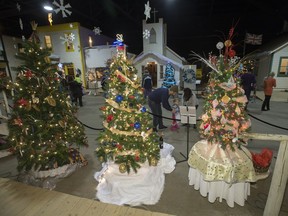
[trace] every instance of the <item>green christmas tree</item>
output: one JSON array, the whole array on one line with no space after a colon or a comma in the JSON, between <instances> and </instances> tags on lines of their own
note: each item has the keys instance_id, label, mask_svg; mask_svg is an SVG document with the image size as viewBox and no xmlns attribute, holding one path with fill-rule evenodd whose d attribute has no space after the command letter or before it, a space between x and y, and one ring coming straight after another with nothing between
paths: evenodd
<instances>
[{"instance_id":1,"label":"green christmas tree","mask_svg":"<svg viewBox=\"0 0 288 216\"><path fill-rule=\"evenodd\" d=\"M17 57L23 61L23 65L18 68L19 70L15 83L10 84L10 88L13 88L14 92L13 100L14 104L11 117L8 122L9 132L8 140L13 148L18 160L18 167L19 171L24 169L28 171L33 169L48 170L67 164L75 162L80 162L84 159L70 146L74 144L78 147L87 145L87 140L85 135L83 126L79 123L74 115L76 110L71 105L67 93L59 91L60 80L55 74L57 67L52 65L49 60L50 49L40 47L39 41L36 33L34 30L30 40L24 43L24 53L19 53Z\"/></svg>"},{"instance_id":2,"label":"green christmas tree","mask_svg":"<svg viewBox=\"0 0 288 216\"><path fill-rule=\"evenodd\" d=\"M103 125L105 130L98 136L99 146L96 150L97 157L102 162L113 161L119 165L119 170L121 173L130 172L131 168L136 172L143 162L148 161L149 165L156 166L160 157L159 138L158 134L153 131L152 121L151 117L143 105L145 101L143 94L143 90L137 76L137 72L134 66L127 60L123 54L121 54L115 57L110 67L110 75L108 83L109 86L108 95L105 106L101 107L104 118Z\"/></svg>"},{"instance_id":3,"label":"green christmas tree","mask_svg":"<svg viewBox=\"0 0 288 216\"><path fill-rule=\"evenodd\" d=\"M246 112L244 110L247 99L244 94L244 90L240 87L240 78L238 74L242 72L239 70L241 62L239 58L235 54L235 53L231 39L233 34L233 29L231 29L229 33L229 37L224 44L220 41L217 45L217 47L220 51L224 46L225 49L224 54L220 54L219 56L210 55L208 60L203 61L213 69L210 73L210 77L207 88L208 94L203 109L203 114L201 118L200 135L212 144L219 144L224 149L228 148L233 150L240 142L238 135L250 129L251 123Z\"/></svg>"},{"instance_id":4,"label":"green christmas tree","mask_svg":"<svg viewBox=\"0 0 288 216\"><path fill-rule=\"evenodd\" d=\"M166 66L165 72L164 75L165 75L164 78L162 85L162 87L169 88L174 85L176 85L175 76L175 70L171 63L169 62Z\"/></svg>"}]
</instances>

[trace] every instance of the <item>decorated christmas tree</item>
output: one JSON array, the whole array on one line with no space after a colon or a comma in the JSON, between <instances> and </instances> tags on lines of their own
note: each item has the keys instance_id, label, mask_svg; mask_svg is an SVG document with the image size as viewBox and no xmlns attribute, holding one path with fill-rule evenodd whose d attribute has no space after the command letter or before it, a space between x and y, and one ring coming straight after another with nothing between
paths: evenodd
<instances>
[{"instance_id":1,"label":"decorated christmas tree","mask_svg":"<svg viewBox=\"0 0 288 216\"><path fill-rule=\"evenodd\" d=\"M160 149L158 144L159 136L153 130L152 120L151 117L143 105L145 101L143 94L143 90L139 81L135 67L128 61L122 51L123 49L121 45L117 45L118 54L113 60L110 66L110 74L108 82L108 89L106 103L101 109L103 113L104 119L103 123L104 131L98 136L99 146L96 150L97 157L102 162L113 161L117 164L119 164L119 170L121 173L130 172L132 168L137 173L137 169L141 167L141 163L148 161L149 165L156 166L160 157Z\"/></svg>"},{"instance_id":2,"label":"decorated christmas tree","mask_svg":"<svg viewBox=\"0 0 288 216\"><path fill-rule=\"evenodd\" d=\"M74 143L77 147L87 145L87 142L83 126L79 123L74 115L76 110L71 105L66 92L59 92L60 81L56 74L57 66L52 65L49 60L51 50L40 46L35 28L29 40L24 43L24 52L17 55L18 58L23 61L23 65L18 68L19 70L15 83L11 83L9 87L13 89L14 93L13 100L14 103L11 117L8 122L9 132L8 140L13 148L18 160L18 170L50 170L68 164L76 162L82 162L83 158L76 149L71 147Z\"/></svg>"},{"instance_id":3,"label":"decorated christmas tree","mask_svg":"<svg viewBox=\"0 0 288 216\"><path fill-rule=\"evenodd\" d=\"M219 144L224 149L228 148L233 150L238 142L239 145L238 135L246 131L250 128L251 124L247 114L244 110L247 99L242 88L240 86L240 77L239 75L242 71L240 65L242 64L239 58L235 56L235 53L231 39L233 34L233 28L229 31L229 36L225 43L219 42L216 47L220 50L224 49L224 53L217 56L210 54L209 60L204 60L206 64L210 66L212 69L207 89L208 93L203 109L203 114L201 118L200 133L202 137L206 139L208 143Z\"/></svg>"},{"instance_id":4,"label":"decorated christmas tree","mask_svg":"<svg viewBox=\"0 0 288 216\"><path fill-rule=\"evenodd\" d=\"M169 88L174 85L176 85L175 76L175 70L170 62L166 65L166 67L164 75L164 79L162 85L162 87Z\"/></svg>"}]
</instances>

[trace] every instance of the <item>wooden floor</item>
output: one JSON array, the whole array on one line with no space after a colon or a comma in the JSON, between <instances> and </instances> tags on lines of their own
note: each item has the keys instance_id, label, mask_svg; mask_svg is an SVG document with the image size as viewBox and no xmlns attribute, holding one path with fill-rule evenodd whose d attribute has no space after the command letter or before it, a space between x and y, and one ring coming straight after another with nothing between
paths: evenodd
<instances>
[{"instance_id":1,"label":"wooden floor","mask_svg":"<svg viewBox=\"0 0 288 216\"><path fill-rule=\"evenodd\" d=\"M165 214L147 211L130 207L102 203L97 201L62 193L31 186L5 178L0 178L0 215L3 216L38 216L42 215L53 216L91 216L121 216L168 216Z\"/></svg>"}]
</instances>

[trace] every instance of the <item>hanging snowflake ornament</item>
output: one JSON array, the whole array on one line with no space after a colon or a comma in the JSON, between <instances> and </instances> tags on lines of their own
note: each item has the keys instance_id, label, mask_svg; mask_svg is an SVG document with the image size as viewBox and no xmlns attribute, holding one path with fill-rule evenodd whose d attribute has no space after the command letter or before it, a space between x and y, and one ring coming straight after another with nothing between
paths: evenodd
<instances>
[{"instance_id":1,"label":"hanging snowflake ornament","mask_svg":"<svg viewBox=\"0 0 288 216\"><path fill-rule=\"evenodd\" d=\"M75 39L75 34L71 33L67 35L67 37L69 42L73 42Z\"/></svg>"},{"instance_id":2,"label":"hanging snowflake ornament","mask_svg":"<svg viewBox=\"0 0 288 216\"><path fill-rule=\"evenodd\" d=\"M149 17L150 19L150 14L151 8L149 4L149 2L148 0L146 5L145 3L145 9L144 13L146 17L146 22Z\"/></svg>"},{"instance_id":3,"label":"hanging snowflake ornament","mask_svg":"<svg viewBox=\"0 0 288 216\"><path fill-rule=\"evenodd\" d=\"M21 30L23 30L23 23L21 18L19 18L19 25Z\"/></svg>"},{"instance_id":4,"label":"hanging snowflake ornament","mask_svg":"<svg viewBox=\"0 0 288 216\"><path fill-rule=\"evenodd\" d=\"M57 15L60 11L62 12L62 16L63 18L67 17L67 14L70 15L73 13L69 10L68 9L68 8L72 8L70 4L69 3L65 5L64 4L64 0L60 0L59 4L56 0L53 2L53 6L54 5L58 8L54 9L54 10Z\"/></svg>"},{"instance_id":5,"label":"hanging snowflake ornament","mask_svg":"<svg viewBox=\"0 0 288 216\"><path fill-rule=\"evenodd\" d=\"M20 4L17 2L16 7L19 12L20 12L21 8Z\"/></svg>"},{"instance_id":6,"label":"hanging snowflake ornament","mask_svg":"<svg viewBox=\"0 0 288 216\"><path fill-rule=\"evenodd\" d=\"M100 27L94 27L93 31L95 35L100 35L102 31L101 32Z\"/></svg>"},{"instance_id":7,"label":"hanging snowflake ornament","mask_svg":"<svg viewBox=\"0 0 288 216\"><path fill-rule=\"evenodd\" d=\"M65 34L64 38L63 36L60 36L61 41L62 39L62 44L68 43L72 43L75 39L75 35L72 33L68 34Z\"/></svg>"},{"instance_id":8,"label":"hanging snowflake ornament","mask_svg":"<svg viewBox=\"0 0 288 216\"><path fill-rule=\"evenodd\" d=\"M143 38L148 39L150 36L150 31L146 29L143 31Z\"/></svg>"}]
</instances>

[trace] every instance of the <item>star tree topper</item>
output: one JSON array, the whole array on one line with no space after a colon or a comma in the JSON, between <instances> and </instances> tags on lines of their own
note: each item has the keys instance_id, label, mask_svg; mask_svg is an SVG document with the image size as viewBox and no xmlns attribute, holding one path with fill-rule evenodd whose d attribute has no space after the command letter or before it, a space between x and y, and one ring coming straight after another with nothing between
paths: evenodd
<instances>
[{"instance_id":1,"label":"star tree topper","mask_svg":"<svg viewBox=\"0 0 288 216\"><path fill-rule=\"evenodd\" d=\"M61 11L62 11L62 16L63 18L68 16L67 15L67 14L70 15L73 13L67 9L69 8L72 8L70 4L69 3L65 5L64 4L64 0L60 0L60 3L56 2L56 0L54 0L53 3L53 4L58 8L54 10L56 14Z\"/></svg>"},{"instance_id":2,"label":"star tree topper","mask_svg":"<svg viewBox=\"0 0 288 216\"><path fill-rule=\"evenodd\" d=\"M151 8L149 4L149 2L148 0L146 5L145 3L145 9L144 13L146 16L146 22L149 17L150 19L150 14Z\"/></svg>"}]
</instances>

